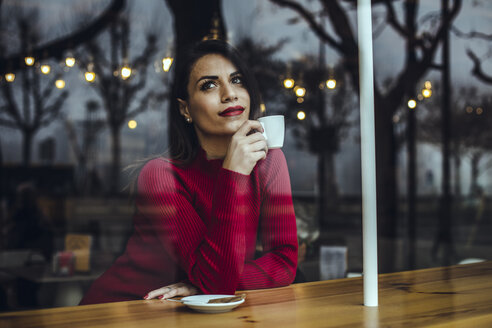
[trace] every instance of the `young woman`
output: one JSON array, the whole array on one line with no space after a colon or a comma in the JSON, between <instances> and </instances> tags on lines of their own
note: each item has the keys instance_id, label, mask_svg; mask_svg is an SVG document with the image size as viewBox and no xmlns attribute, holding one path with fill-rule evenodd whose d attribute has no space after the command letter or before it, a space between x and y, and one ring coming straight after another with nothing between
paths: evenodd
<instances>
[{"instance_id":1,"label":"young woman","mask_svg":"<svg viewBox=\"0 0 492 328\"><path fill-rule=\"evenodd\" d=\"M188 52L186 58L181 58L176 81L179 114L171 124L173 137L168 158L161 157L148 161L141 170L138 177L137 211L134 220L134 231L123 254L91 287L80 304L192 295L197 293L232 294L237 290L279 287L294 282L297 264L297 233L288 172L284 155L280 149L268 150L259 122L255 120L259 115L259 94L253 77L235 49L223 41L200 42ZM261 246L261 256L255 257L257 244Z\"/></svg>"}]
</instances>

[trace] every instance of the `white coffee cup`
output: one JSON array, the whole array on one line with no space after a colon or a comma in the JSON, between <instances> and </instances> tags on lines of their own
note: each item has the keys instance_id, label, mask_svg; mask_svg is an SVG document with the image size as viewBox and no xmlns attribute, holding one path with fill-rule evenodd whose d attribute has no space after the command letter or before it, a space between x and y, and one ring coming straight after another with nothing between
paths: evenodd
<instances>
[{"instance_id":1,"label":"white coffee cup","mask_svg":"<svg viewBox=\"0 0 492 328\"><path fill-rule=\"evenodd\" d=\"M284 115L273 115L271 116L267 116L259 118L258 120L261 124L264 130L263 134L267 141L268 149L280 148L283 146L285 130Z\"/></svg>"}]
</instances>

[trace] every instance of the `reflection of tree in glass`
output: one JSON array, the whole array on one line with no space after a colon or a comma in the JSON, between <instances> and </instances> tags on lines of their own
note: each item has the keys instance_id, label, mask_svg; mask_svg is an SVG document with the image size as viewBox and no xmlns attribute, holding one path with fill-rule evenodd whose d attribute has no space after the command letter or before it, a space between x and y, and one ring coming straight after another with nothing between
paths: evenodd
<instances>
[{"instance_id":1,"label":"reflection of tree in glass","mask_svg":"<svg viewBox=\"0 0 492 328\"><path fill-rule=\"evenodd\" d=\"M474 129L469 129L476 135L474 145L469 145L469 147L475 147L474 150L470 149L472 169L471 175L472 179L470 191L471 194L475 193L479 188L477 181L479 175L492 167L492 162L488 161L484 168L480 169L480 163L485 151L490 151L492 147L492 138L490 126L492 126L492 113L490 109L492 108L492 99L489 97L488 99L484 99L482 106L475 109L475 114L482 116L478 117L474 117L473 110L468 110L466 117L468 120L472 119L476 122L480 118L478 126L482 128L476 133L476 125L473 126ZM492 75L487 74L483 69L482 65L482 61L472 50L468 49L467 53L474 65L472 72L475 77L486 84L492 84ZM470 38L480 38L488 40L492 40L492 35L489 35L481 33L478 34L472 33ZM483 129L485 124L485 131L479 131Z\"/></svg>"},{"instance_id":2,"label":"reflection of tree in glass","mask_svg":"<svg viewBox=\"0 0 492 328\"><path fill-rule=\"evenodd\" d=\"M77 128L71 120L65 117L65 125L71 146L77 161L77 171L76 176L77 190L84 195L101 191L96 188L98 184L97 179L97 174L95 166L96 160L96 154L95 147L97 138L105 124L103 120L98 117L97 113L100 106L95 100L89 100L86 104L86 117L81 123L81 141L77 137Z\"/></svg>"},{"instance_id":3,"label":"reflection of tree in glass","mask_svg":"<svg viewBox=\"0 0 492 328\"><path fill-rule=\"evenodd\" d=\"M135 57L130 57L130 24L128 18L122 14L111 22L107 35L103 34L103 37L89 42L84 49L80 51L78 57L84 68L95 73L96 78L91 84L99 95L106 113L106 121L110 130L111 138L112 160L110 168L110 191L115 194L119 188L121 157L121 129L129 118L133 118L147 109L149 103L154 97L153 91L145 91L147 76L147 70L156 51L156 36L150 33L147 35L146 44L139 55Z\"/></svg>"},{"instance_id":4,"label":"reflection of tree in glass","mask_svg":"<svg viewBox=\"0 0 492 328\"><path fill-rule=\"evenodd\" d=\"M302 99L302 103L298 103L299 97L295 96L292 90L285 90L288 94L286 105L288 119L294 127L294 135L299 146L318 156L318 179L320 196L319 203L319 213L320 224L327 224L330 218L336 213L338 202L338 188L336 180L335 155L340 150L341 142L347 135L349 127L353 124L354 114L357 114L357 96L350 87L346 74L340 65L328 70L323 64L320 68L317 58L307 57L301 60L290 63L291 67L291 76L298 85L306 88L306 93ZM326 80L336 78L336 87L332 90L326 86ZM306 117L300 121L298 114L302 110Z\"/></svg>"},{"instance_id":5,"label":"reflection of tree in glass","mask_svg":"<svg viewBox=\"0 0 492 328\"><path fill-rule=\"evenodd\" d=\"M456 94L457 98L453 99L451 111L453 117L451 130L453 131L451 136L452 154L455 168L454 173L454 178L455 196L461 195L461 179L460 174L461 162L464 157L470 159L471 169L471 185L469 191L471 195L478 187L478 177L492 167L492 162L482 163L485 153L492 151L492 112L490 109L492 105L492 98L488 95L482 94L474 87L461 88ZM422 106L422 113L419 124L420 127L418 136L420 140L434 144L440 145L441 141L441 136L438 128L441 123L441 117L439 111L435 110L439 97L440 90L439 85L435 85L436 94L427 105Z\"/></svg>"},{"instance_id":6,"label":"reflection of tree in glass","mask_svg":"<svg viewBox=\"0 0 492 328\"><path fill-rule=\"evenodd\" d=\"M474 64L473 70L472 72L477 78L483 82L488 84L492 84L492 75L490 75L483 71L482 62L474 52L468 49L467 53L468 55L472 60ZM492 40L492 34L489 39Z\"/></svg>"},{"instance_id":7,"label":"reflection of tree in glass","mask_svg":"<svg viewBox=\"0 0 492 328\"><path fill-rule=\"evenodd\" d=\"M473 63L472 74L478 79L483 82L487 84L492 84L492 75L484 71L483 66L483 61L486 59L490 59L492 55L490 51L483 57L485 58L481 58L471 49L467 49L466 53ZM462 31L457 27L453 25L452 30L453 34L460 38L470 40L479 40L492 41L492 34L488 34L480 31L471 31L466 33ZM475 6L479 6L476 3Z\"/></svg>"},{"instance_id":8,"label":"reflection of tree in glass","mask_svg":"<svg viewBox=\"0 0 492 328\"><path fill-rule=\"evenodd\" d=\"M46 59L53 58L60 59L65 53L65 51L73 49L91 39L100 33L112 21L113 17L123 9L126 1L124 0L112 0L101 14L95 18L91 16L88 20L84 21L84 27L60 38L38 45L34 45L28 52L20 50L13 54L10 54L4 51L0 52L0 74L4 74L11 70L16 71L24 66L24 59L27 55L36 58L42 58ZM5 13L6 3L0 2L0 12ZM7 27L2 25L2 32L8 31ZM9 17L9 12L4 16Z\"/></svg>"},{"instance_id":9,"label":"reflection of tree in glass","mask_svg":"<svg viewBox=\"0 0 492 328\"><path fill-rule=\"evenodd\" d=\"M396 237L397 219L396 156L396 149L393 122L393 116L398 109L414 91L421 78L431 69L436 67L434 60L442 42L461 9L462 0L444 1L438 15L433 16L438 18L432 21L431 27L427 27L427 22L422 20L418 1L400 1L383 0L374 2L374 9L382 12L382 28L391 28L395 35L401 38L403 47L400 52L405 58L404 67L393 76L391 86L385 90L375 83L375 112L378 203L378 231L381 236L392 238ZM313 12L308 6L297 1L285 0L269 0L277 5L288 8L296 12L319 38L333 49L342 57L344 66L351 79L354 89L358 89L358 47L350 14L356 4L356 0L347 0L319 1L322 17L327 19L330 24L330 28L325 28L316 18L317 12ZM381 267L382 271L392 270L393 264L392 256L388 255L388 262L381 261ZM376 32L379 33L380 27L376 26ZM396 7L401 3L401 9ZM396 248L390 247L390 252Z\"/></svg>"},{"instance_id":10,"label":"reflection of tree in glass","mask_svg":"<svg viewBox=\"0 0 492 328\"><path fill-rule=\"evenodd\" d=\"M68 95L67 91L60 92L54 87L55 81L59 79L60 74L53 74L49 77L44 76L36 65L22 67L18 73L20 83L11 83L4 80L0 82L3 101L0 104L0 125L18 130L22 133L22 161L24 165L29 165L31 161L32 146L33 140L38 131L53 122L61 111L63 104ZM6 24L15 24L19 46L19 52L28 53L30 49L34 48L40 38L39 29L36 29L37 13L33 11L29 12L16 11L6 20L2 22ZM6 53L5 45L10 43L0 40L0 52ZM20 102L15 96L20 93Z\"/></svg>"}]
</instances>

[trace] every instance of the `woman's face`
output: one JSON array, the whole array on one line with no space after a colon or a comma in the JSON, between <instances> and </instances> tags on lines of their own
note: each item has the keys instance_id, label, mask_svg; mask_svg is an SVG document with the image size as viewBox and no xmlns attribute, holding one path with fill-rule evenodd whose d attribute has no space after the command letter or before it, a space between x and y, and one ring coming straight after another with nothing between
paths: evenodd
<instances>
[{"instance_id":1,"label":"woman's face","mask_svg":"<svg viewBox=\"0 0 492 328\"><path fill-rule=\"evenodd\" d=\"M231 61L219 54L209 54L198 59L192 68L187 89L189 97L187 101L178 98L181 113L186 119L190 118L193 123L199 139L201 143L207 138L221 136L230 136L234 134L245 121L249 119L250 107L250 97L246 88L243 83L243 78Z\"/></svg>"}]
</instances>

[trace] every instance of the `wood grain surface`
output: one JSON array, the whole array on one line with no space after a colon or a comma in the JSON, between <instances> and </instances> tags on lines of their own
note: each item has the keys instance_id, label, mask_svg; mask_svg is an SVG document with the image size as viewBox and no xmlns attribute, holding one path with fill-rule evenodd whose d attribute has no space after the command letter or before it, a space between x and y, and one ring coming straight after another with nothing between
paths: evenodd
<instances>
[{"instance_id":1,"label":"wood grain surface","mask_svg":"<svg viewBox=\"0 0 492 328\"><path fill-rule=\"evenodd\" d=\"M451 327L492 327L492 262L386 274L379 276L379 308L363 307L362 278L355 278L297 284L282 288L248 291L245 303L228 313L216 314L203 314L194 312L179 303L159 300L123 302L116 303L7 313L0 314L0 327L16 328L29 327L67 327L71 328L84 327L140 327L283 327Z\"/></svg>"}]
</instances>

